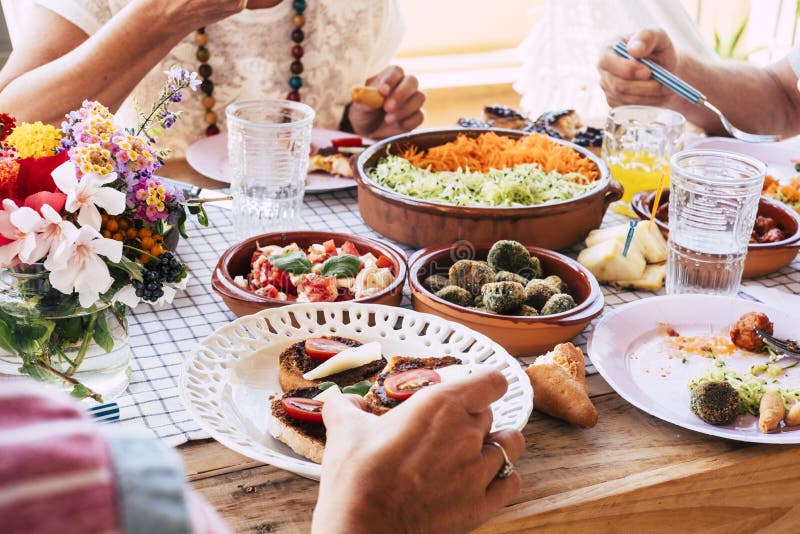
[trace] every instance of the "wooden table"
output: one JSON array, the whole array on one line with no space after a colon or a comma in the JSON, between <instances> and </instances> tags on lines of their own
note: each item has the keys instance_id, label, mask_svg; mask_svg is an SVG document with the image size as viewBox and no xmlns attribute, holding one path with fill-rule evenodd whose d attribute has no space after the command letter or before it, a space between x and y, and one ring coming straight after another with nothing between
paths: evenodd
<instances>
[{"instance_id":1,"label":"wooden table","mask_svg":"<svg viewBox=\"0 0 800 534\"><path fill-rule=\"evenodd\" d=\"M479 532L667 532L800 532L800 477L795 472L794 462L800 460L800 448L794 446L749 445L705 436L666 423L634 408L610 389L600 376L589 378L590 393L599 413L598 425L592 429L580 429L536 412L524 430L527 446L516 467L522 476L522 490L513 503L482 527ZM194 441L179 447L193 488L205 496L237 532L307 532L317 495L317 483L239 455L212 440ZM192 172L184 162L170 163L163 173L207 188L219 185Z\"/></svg>"}]
</instances>

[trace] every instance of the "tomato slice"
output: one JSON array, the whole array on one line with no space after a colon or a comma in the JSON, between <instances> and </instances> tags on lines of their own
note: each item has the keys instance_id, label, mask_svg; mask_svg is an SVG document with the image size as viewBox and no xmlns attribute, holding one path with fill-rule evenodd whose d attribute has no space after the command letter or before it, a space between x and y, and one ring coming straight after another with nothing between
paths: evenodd
<instances>
[{"instance_id":1,"label":"tomato slice","mask_svg":"<svg viewBox=\"0 0 800 534\"><path fill-rule=\"evenodd\" d=\"M323 244L326 253L332 256L336 256L337 254L337 249L335 243L335 242L333 239L326 241Z\"/></svg>"},{"instance_id":2,"label":"tomato slice","mask_svg":"<svg viewBox=\"0 0 800 534\"><path fill-rule=\"evenodd\" d=\"M383 255L381 255L376 262L376 267L381 268L390 268L390 269L394 267L394 264L391 259Z\"/></svg>"},{"instance_id":3,"label":"tomato slice","mask_svg":"<svg viewBox=\"0 0 800 534\"><path fill-rule=\"evenodd\" d=\"M422 368L409 370L392 375L385 379L383 386L385 391L388 396L397 400L405 400L424 387L441 382L441 376L435 371L431 369Z\"/></svg>"},{"instance_id":4,"label":"tomato slice","mask_svg":"<svg viewBox=\"0 0 800 534\"><path fill-rule=\"evenodd\" d=\"M345 343L325 338L310 338L305 341L304 348L307 355L313 359L320 361L325 361L342 351L351 347Z\"/></svg>"},{"instance_id":5,"label":"tomato slice","mask_svg":"<svg viewBox=\"0 0 800 534\"><path fill-rule=\"evenodd\" d=\"M315 423L323 423L322 412L323 402L318 400L301 397L289 397L281 400L282 407L290 417L300 421Z\"/></svg>"},{"instance_id":6,"label":"tomato slice","mask_svg":"<svg viewBox=\"0 0 800 534\"><path fill-rule=\"evenodd\" d=\"M349 254L358 257L362 256L353 243L347 240L341 247L341 254Z\"/></svg>"},{"instance_id":7,"label":"tomato slice","mask_svg":"<svg viewBox=\"0 0 800 534\"><path fill-rule=\"evenodd\" d=\"M337 148L342 147L361 147L363 143L362 137L344 137L342 138L337 138L332 140L331 143L332 146Z\"/></svg>"}]
</instances>

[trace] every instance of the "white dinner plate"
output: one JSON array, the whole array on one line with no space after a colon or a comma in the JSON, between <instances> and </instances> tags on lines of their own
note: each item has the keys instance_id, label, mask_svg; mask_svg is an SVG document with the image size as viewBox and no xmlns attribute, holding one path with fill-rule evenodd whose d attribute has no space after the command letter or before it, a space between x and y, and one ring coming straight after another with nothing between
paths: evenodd
<instances>
[{"instance_id":1,"label":"white dinner plate","mask_svg":"<svg viewBox=\"0 0 800 534\"><path fill-rule=\"evenodd\" d=\"M683 362L682 353L656 351L665 335L657 323L670 323L683 337L716 333L725 335L742 314L753 311L764 312L774 324L775 336L796 339L800 336L800 322L797 317L781 310L750 301L728 297L701 295L671 295L648 298L626 304L612 311L601 319L588 341L588 354L594 366L619 395L638 408L654 416L679 426L705 434L746 442L785 444L800 444L800 427L786 428L766 435L757 429L757 417L742 414L731 424L717 426L705 423L689 410L690 392L686 384L713 364L710 358L689 354ZM744 352L722 357L728 367L738 372L745 371L754 363L767 361L767 357ZM800 386L800 367L787 370L787 376L780 378L781 386Z\"/></svg>"},{"instance_id":2,"label":"white dinner plate","mask_svg":"<svg viewBox=\"0 0 800 534\"><path fill-rule=\"evenodd\" d=\"M686 144L689 149L722 150L741 154L755 158L766 164L768 168L767 172L781 181L785 181L799 174L795 169L793 160L800 160L800 141L794 139L777 143L749 143L735 139L722 137L701 137Z\"/></svg>"},{"instance_id":3,"label":"white dinner plate","mask_svg":"<svg viewBox=\"0 0 800 534\"><path fill-rule=\"evenodd\" d=\"M180 388L184 405L201 427L222 444L246 456L312 479L320 479L320 466L298 455L269 434L270 397L282 394L278 379L278 357L283 350L294 343L314 336L335 335L356 339L363 343L379 341L385 356L410 355L423 357L456 356L465 364L481 364L494 367L502 372L509 382L507 394L492 405L494 417L493 430L510 428L521 429L527 424L533 407L533 394L529 379L517 361L499 345L488 338L461 325L430 315L403 308L349 302L300 304L265 310L253 315L242 317L223 327L202 341L186 357L180 380Z\"/></svg>"},{"instance_id":4,"label":"white dinner plate","mask_svg":"<svg viewBox=\"0 0 800 534\"><path fill-rule=\"evenodd\" d=\"M223 132L217 135L201 139L188 147L186 154L186 160L195 171L207 177L226 183L230 183L229 165L227 143L227 133ZM314 172L309 174L305 192L310 193L317 193L334 191L356 187L357 183L354 179L335 176L328 173ZM344 137L351 137L355 135L339 131L314 128L311 134L311 143L313 147L320 148L330 146L332 139ZM362 138L366 144L373 141Z\"/></svg>"}]
</instances>

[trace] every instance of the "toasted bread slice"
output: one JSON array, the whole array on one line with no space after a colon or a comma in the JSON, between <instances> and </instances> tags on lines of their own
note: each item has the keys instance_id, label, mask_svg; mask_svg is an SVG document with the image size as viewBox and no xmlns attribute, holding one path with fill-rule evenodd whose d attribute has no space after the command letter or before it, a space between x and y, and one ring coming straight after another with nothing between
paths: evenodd
<instances>
[{"instance_id":1,"label":"toasted bread slice","mask_svg":"<svg viewBox=\"0 0 800 534\"><path fill-rule=\"evenodd\" d=\"M563 343L558 345L548 354L538 357L534 364L526 369L534 391L536 409L549 415L586 428L592 427L597 423L598 414L588 395L585 374L585 364L583 352L571 343Z\"/></svg>"},{"instance_id":2,"label":"toasted bread slice","mask_svg":"<svg viewBox=\"0 0 800 534\"><path fill-rule=\"evenodd\" d=\"M271 418L269 426L270 434L276 439L286 444L296 453L307 458L316 463L321 463L326 441L326 430L324 424L299 421L289 416L285 411L281 403L281 399L291 397L313 398L321 392L315 387L305 387L287 391L284 395L271 401Z\"/></svg>"},{"instance_id":3,"label":"toasted bread slice","mask_svg":"<svg viewBox=\"0 0 800 534\"><path fill-rule=\"evenodd\" d=\"M384 97L377 88L360 86L351 88L351 100L356 103L359 103L371 108L376 109L381 108L384 103Z\"/></svg>"},{"instance_id":4,"label":"toasted bread slice","mask_svg":"<svg viewBox=\"0 0 800 534\"><path fill-rule=\"evenodd\" d=\"M370 412L380 415L399 405L402 401L389 397L386 393L383 386L385 380L391 375L410 370L422 368L434 369L463 364L458 358L452 356L436 357L426 357L422 358L403 356L395 356L390 358L389 362L379 375L370 390L365 397L367 408Z\"/></svg>"},{"instance_id":5,"label":"toasted bread slice","mask_svg":"<svg viewBox=\"0 0 800 534\"><path fill-rule=\"evenodd\" d=\"M348 386L364 380L373 381L386 364L386 360L382 358L366 365L331 375L318 380L305 380L302 375L323 363L308 356L305 350L305 340L292 345L282 352L279 357L279 382L283 391L286 391L299 388L314 387L320 383L330 381L342 387ZM343 343L352 347L363 345L359 341L337 336L322 336L322 337Z\"/></svg>"}]
</instances>

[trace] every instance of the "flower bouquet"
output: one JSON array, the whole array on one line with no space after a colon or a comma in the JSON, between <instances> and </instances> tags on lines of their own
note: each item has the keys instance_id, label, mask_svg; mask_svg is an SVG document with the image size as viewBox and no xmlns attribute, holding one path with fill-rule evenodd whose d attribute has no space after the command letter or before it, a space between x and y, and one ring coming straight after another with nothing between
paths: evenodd
<instances>
[{"instance_id":1,"label":"flower bouquet","mask_svg":"<svg viewBox=\"0 0 800 534\"><path fill-rule=\"evenodd\" d=\"M130 355L126 317L127 308L143 301L166 304L186 282L187 269L164 245L168 231L179 231L184 237L187 212L196 216L203 226L209 223L202 205L187 202L182 191L153 175L163 163L165 152L155 148L156 139L179 117L168 105L182 101L182 91L200 84L195 75L177 67L168 73L168 82L148 114L140 113L141 121L136 129L119 129L108 109L96 102L86 100L81 108L68 114L60 129L39 122L18 124L11 116L0 115L0 339L0 373L18 372L42 380L59 380L71 387L73 395L97 399L121 393L128 384Z\"/></svg>"}]
</instances>

